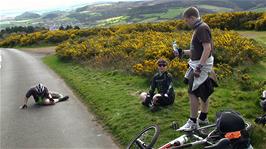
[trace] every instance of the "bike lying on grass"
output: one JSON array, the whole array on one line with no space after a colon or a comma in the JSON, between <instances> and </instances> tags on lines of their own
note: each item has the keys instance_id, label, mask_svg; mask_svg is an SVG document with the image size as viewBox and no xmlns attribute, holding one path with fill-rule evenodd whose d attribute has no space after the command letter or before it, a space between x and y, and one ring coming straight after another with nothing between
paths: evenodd
<instances>
[{"instance_id":1,"label":"bike lying on grass","mask_svg":"<svg viewBox=\"0 0 266 149\"><path fill-rule=\"evenodd\" d=\"M230 147L229 147L232 142L228 138L222 137L220 133L217 128L217 124L212 124L201 127L197 129L191 130L186 130L176 129L176 124L174 124L173 127L176 131L181 132L184 134L158 148L161 149L174 149L187 148L195 146L202 145L204 146L204 149L230 149ZM148 127L147 127L143 130L128 144L127 149L152 149L158 138L159 137L160 129L158 125L152 125ZM245 127L243 131L248 132L248 136L251 132L251 125L247 122L245 122ZM252 145L249 145L248 149L252 149Z\"/></svg>"}]
</instances>

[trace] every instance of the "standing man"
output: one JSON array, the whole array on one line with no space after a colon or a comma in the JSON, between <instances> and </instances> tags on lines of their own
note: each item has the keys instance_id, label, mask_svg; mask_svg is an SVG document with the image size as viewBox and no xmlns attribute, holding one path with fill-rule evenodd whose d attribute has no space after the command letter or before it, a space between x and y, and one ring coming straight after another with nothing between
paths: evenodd
<instances>
[{"instance_id":1,"label":"standing man","mask_svg":"<svg viewBox=\"0 0 266 149\"><path fill-rule=\"evenodd\" d=\"M185 81L188 85L188 91L190 103L190 117L185 125L179 129L197 129L200 124L207 124L208 122L207 116L208 110L208 105L209 101L208 98L213 92L213 80L208 75L215 72L212 71L214 59L212 55L213 49L213 42L212 38L211 31L208 25L201 20L199 12L196 7L189 7L183 12L183 17L188 26L190 26L194 31L192 36L189 50L185 50L179 49L173 53L177 56L181 56L182 54L189 55L190 59L188 63L189 67L185 75ZM200 114L198 118L198 111L200 107Z\"/></svg>"}]
</instances>

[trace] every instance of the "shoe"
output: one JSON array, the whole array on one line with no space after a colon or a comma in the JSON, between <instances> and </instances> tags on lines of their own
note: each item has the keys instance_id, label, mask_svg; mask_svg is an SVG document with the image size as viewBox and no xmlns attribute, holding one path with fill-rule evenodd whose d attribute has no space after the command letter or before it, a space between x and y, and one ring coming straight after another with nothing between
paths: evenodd
<instances>
[{"instance_id":1,"label":"shoe","mask_svg":"<svg viewBox=\"0 0 266 149\"><path fill-rule=\"evenodd\" d=\"M208 125L209 123L208 119L207 117L204 121L198 118L197 119L197 123L198 121L199 125Z\"/></svg>"},{"instance_id":2,"label":"shoe","mask_svg":"<svg viewBox=\"0 0 266 149\"><path fill-rule=\"evenodd\" d=\"M70 97L68 96L64 96L63 98L59 99L60 103L61 101L65 101Z\"/></svg>"},{"instance_id":3,"label":"shoe","mask_svg":"<svg viewBox=\"0 0 266 149\"><path fill-rule=\"evenodd\" d=\"M199 125L198 123L194 123L191 119L187 119L189 120L186 122L187 123L178 129L183 130L189 131L190 130L198 129Z\"/></svg>"},{"instance_id":4,"label":"shoe","mask_svg":"<svg viewBox=\"0 0 266 149\"><path fill-rule=\"evenodd\" d=\"M157 106L153 106L155 105L151 106L150 110L152 111L150 112L155 112L159 110L159 107Z\"/></svg>"},{"instance_id":5,"label":"shoe","mask_svg":"<svg viewBox=\"0 0 266 149\"><path fill-rule=\"evenodd\" d=\"M143 106L149 107L149 104L148 103L143 101L144 102L141 102Z\"/></svg>"}]
</instances>

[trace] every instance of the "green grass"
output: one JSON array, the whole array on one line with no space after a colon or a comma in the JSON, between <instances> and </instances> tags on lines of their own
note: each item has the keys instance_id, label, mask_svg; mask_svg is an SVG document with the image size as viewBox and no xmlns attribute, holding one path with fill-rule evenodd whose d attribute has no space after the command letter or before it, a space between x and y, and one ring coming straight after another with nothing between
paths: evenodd
<instances>
[{"instance_id":1,"label":"green grass","mask_svg":"<svg viewBox=\"0 0 266 149\"><path fill-rule=\"evenodd\" d=\"M116 17L110 18L107 19L98 21L97 27L98 25L99 27L102 26L113 25L117 24L121 24L126 23L126 21L128 18L128 16L120 16Z\"/></svg>"},{"instance_id":2,"label":"green grass","mask_svg":"<svg viewBox=\"0 0 266 149\"><path fill-rule=\"evenodd\" d=\"M158 141L155 146L157 147L175 138L178 134L169 128L172 121L176 121L180 124L185 123L189 115L189 105L187 93L185 85L178 86L179 82L175 84L176 98L174 105L164 108L155 113L152 113L146 108L141 105L137 96L137 92L147 90L150 82L146 79L138 76L134 76L117 71L101 71L88 68L72 62L65 62L61 61L55 56L47 56L43 61L62 77L67 83L81 98L91 111L97 115L101 123L109 130L122 146L125 146L136 133L143 129L146 126L153 124L158 124L161 128L161 133ZM215 120L215 113L222 109L234 109L238 111L252 123L255 117L262 114L262 110L259 106L259 95L255 90L247 91L241 91L237 82L233 79L221 82L220 85L210 99L209 119L214 122ZM252 136L252 143L255 144L255 148L262 149L266 141L266 130L257 126ZM264 74L260 79L266 79Z\"/></svg>"},{"instance_id":3,"label":"green grass","mask_svg":"<svg viewBox=\"0 0 266 149\"><path fill-rule=\"evenodd\" d=\"M165 13L158 13L146 14L142 15L146 17L146 18L155 17L159 17L163 19L170 19L174 18L179 15L183 13L181 12L183 12L185 8L181 8L177 7L178 8L174 8L168 9L169 10Z\"/></svg>"},{"instance_id":4,"label":"green grass","mask_svg":"<svg viewBox=\"0 0 266 149\"><path fill-rule=\"evenodd\" d=\"M266 31L236 31L239 33L243 36L246 36L244 37L255 39L260 44L266 48Z\"/></svg>"},{"instance_id":5,"label":"green grass","mask_svg":"<svg viewBox=\"0 0 266 149\"><path fill-rule=\"evenodd\" d=\"M261 12L266 12L266 7L263 7L259 8L253 9L250 11Z\"/></svg>"},{"instance_id":6,"label":"green grass","mask_svg":"<svg viewBox=\"0 0 266 149\"><path fill-rule=\"evenodd\" d=\"M198 5L199 8L203 8L218 12L227 12L230 11L228 12L233 11L233 9L224 7L220 7L209 5Z\"/></svg>"}]
</instances>

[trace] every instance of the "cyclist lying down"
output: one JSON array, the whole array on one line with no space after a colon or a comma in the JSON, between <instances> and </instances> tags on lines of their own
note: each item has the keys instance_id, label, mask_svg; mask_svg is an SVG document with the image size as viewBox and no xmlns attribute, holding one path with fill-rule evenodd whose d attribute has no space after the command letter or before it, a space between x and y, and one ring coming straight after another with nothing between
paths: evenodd
<instances>
[{"instance_id":1,"label":"cyclist lying down","mask_svg":"<svg viewBox=\"0 0 266 149\"><path fill-rule=\"evenodd\" d=\"M43 105L53 105L58 102L67 100L70 97L68 96L64 96L58 93L54 92L52 92L48 91L47 87L40 83L34 87L30 88L27 92L25 98L24 103L21 107L20 105L20 109L23 109L27 108L28 97L29 99L31 95L34 99L36 103L36 104Z\"/></svg>"}]
</instances>

